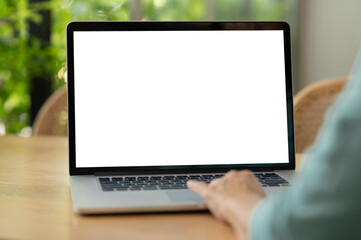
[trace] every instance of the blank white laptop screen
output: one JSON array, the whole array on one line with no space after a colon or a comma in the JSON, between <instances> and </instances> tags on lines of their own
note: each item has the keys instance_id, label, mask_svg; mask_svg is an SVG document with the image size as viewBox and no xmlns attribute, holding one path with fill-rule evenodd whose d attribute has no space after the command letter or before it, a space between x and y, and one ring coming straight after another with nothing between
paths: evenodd
<instances>
[{"instance_id":1,"label":"blank white laptop screen","mask_svg":"<svg viewBox=\"0 0 361 240\"><path fill-rule=\"evenodd\" d=\"M115 167L181 165L244 164L289 163L288 144L285 75L284 44L283 31L277 30L236 30L232 31L74 31L74 63L76 167Z\"/></svg>"}]
</instances>

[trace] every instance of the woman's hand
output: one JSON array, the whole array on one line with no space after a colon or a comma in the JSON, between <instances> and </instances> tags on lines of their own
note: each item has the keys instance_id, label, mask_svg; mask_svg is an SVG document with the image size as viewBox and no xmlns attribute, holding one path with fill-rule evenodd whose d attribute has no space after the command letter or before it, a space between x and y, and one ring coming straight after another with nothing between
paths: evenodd
<instances>
[{"instance_id":1,"label":"woman's hand","mask_svg":"<svg viewBox=\"0 0 361 240\"><path fill-rule=\"evenodd\" d=\"M264 191L251 171L246 170L237 172L233 170L226 174L223 178L215 179L208 186L206 183L194 181L187 181L188 188L201 195L204 199L208 208L216 218L223 222L230 224L235 231L238 239L248 239L248 234L247 229L250 216L256 206L266 195Z\"/></svg>"}]
</instances>

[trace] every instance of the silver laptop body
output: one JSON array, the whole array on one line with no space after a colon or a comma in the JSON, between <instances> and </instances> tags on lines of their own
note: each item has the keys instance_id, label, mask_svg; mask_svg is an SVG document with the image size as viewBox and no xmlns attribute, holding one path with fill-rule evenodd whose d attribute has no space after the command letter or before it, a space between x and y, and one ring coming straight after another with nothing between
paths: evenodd
<instances>
[{"instance_id":1,"label":"silver laptop body","mask_svg":"<svg viewBox=\"0 0 361 240\"><path fill-rule=\"evenodd\" d=\"M251 169L259 179L268 194L274 194L290 186L295 174L295 164L290 41L290 32L288 24L283 22L71 22L67 29L69 158L70 182L74 211L81 214L171 211L189 211L202 210L206 208L201 197L187 189L185 184L189 178L208 182L232 169Z\"/></svg>"}]
</instances>

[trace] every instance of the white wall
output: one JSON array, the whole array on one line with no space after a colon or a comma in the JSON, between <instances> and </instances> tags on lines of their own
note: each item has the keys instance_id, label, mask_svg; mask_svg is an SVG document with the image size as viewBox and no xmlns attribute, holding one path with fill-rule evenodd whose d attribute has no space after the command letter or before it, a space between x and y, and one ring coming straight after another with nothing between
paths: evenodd
<instances>
[{"instance_id":1,"label":"white wall","mask_svg":"<svg viewBox=\"0 0 361 240\"><path fill-rule=\"evenodd\" d=\"M299 58L298 75L298 83L295 84L295 93L302 88L310 83L324 79L348 75L361 43L361 0L300 0L299 47L298 54Z\"/></svg>"}]
</instances>

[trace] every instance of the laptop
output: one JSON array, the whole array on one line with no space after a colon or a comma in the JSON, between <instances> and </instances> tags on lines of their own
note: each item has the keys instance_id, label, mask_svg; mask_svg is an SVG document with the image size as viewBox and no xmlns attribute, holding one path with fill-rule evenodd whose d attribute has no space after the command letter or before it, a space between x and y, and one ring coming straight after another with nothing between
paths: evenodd
<instances>
[{"instance_id":1,"label":"laptop","mask_svg":"<svg viewBox=\"0 0 361 240\"><path fill-rule=\"evenodd\" d=\"M187 188L186 183L190 178L208 183L232 169L251 169L269 195L291 187L295 166L290 40L290 29L286 22L211 22L70 22L67 28L68 114L70 183L74 211L80 214L89 214L205 210L206 206L202 198Z\"/></svg>"}]
</instances>

